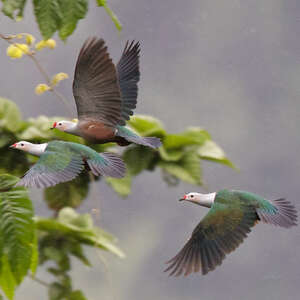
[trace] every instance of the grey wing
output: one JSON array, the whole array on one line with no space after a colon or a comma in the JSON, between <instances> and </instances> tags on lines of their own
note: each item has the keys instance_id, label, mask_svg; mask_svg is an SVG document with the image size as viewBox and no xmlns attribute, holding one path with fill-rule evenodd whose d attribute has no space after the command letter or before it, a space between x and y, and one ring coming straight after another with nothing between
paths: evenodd
<instances>
[{"instance_id":1,"label":"grey wing","mask_svg":"<svg viewBox=\"0 0 300 300\"><path fill-rule=\"evenodd\" d=\"M123 52L119 62L118 61L117 70L119 79L119 83L121 91L122 105L122 109L121 114L124 121L123 123L118 123L121 125L125 125L125 121L130 119L130 116L133 115L133 110L136 108L138 91L138 83L140 79L139 61L140 47L140 43L132 41L129 45L129 41L127 41Z\"/></svg>"},{"instance_id":2,"label":"grey wing","mask_svg":"<svg viewBox=\"0 0 300 300\"><path fill-rule=\"evenodd\" d=\"M121 114L121 101L120 90L117 76L116 69L107 51L104 40L94 37L86 40L81 50L77 60L73 83L73 94L75 99L79 120L93 120L104 123L107 126L114 127L122 121Z\"/></svg>"},{"instance_id":3,"label":"grey wing","mask_svg":"<svg viewBox=\"0 0 300 300\"><path fill-rule=\"evenodd\" d=\"M51 152L44 152L39 159L35 165L29 169L20 181L15 185L18 186L44 188L56 185L56 184L69 181L73 179L82 171L84 167L84 163L81 156L73 154L71 158L66 152L59 153Z\"/></svg>"}]
</instances>

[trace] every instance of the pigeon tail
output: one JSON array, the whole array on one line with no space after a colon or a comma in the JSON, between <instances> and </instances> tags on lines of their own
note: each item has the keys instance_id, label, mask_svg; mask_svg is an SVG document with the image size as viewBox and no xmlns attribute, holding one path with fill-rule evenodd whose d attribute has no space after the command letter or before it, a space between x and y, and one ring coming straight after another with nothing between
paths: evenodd
<instances>
[{"instance_id":1,"label":"pigeon tail","mask_svg":"<svg viewBox=\"0 0 300 300\"><path fill-rule=\"evenodd\" d=\"M274 201L268 201L272 204L272 209L259 209L258 208L257 213L261 221L271 224L286 228L297 225L297 212L293 204L291 204L288 200L284 199L280 198L282 199L272 200Z\"/></svg>"},{"instance_id":2,"label":"pigeon tail","mask_svg":"<svg viewBox=\"0 0 300 300\"><path fill-rule=\"evenodd\" d=\"M128 141L133 143L150 147L154 149L159 147L161 146L161 142L159 138L155 137L142 137L138 135L129 129L125 127L118 126L117 128L118 130L116 135L122 137Z\"/></svg>"},{"instance_id":3,"label":"pigeon tail","mask_svg":"<svg viewBox=\"0 0 300 300\"><path fill-rule=\"evenodd\" d=\"M121 178L125 176L126 171L126 167L122 159L115 155L115 154L109 152L105 152L103 153L98 153L98 157L95 157L86 161L93 174L97 176L103 175L104 176L108 176L116 178Z\"/></svg>"}]
</instances>

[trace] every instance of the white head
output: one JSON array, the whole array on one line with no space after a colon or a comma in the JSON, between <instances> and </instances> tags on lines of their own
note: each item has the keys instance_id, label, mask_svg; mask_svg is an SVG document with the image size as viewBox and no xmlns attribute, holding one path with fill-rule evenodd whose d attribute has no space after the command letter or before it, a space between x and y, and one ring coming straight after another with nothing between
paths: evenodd
<instances>
[{"instance_id":1,"label":"white head","mask_svg":"<svg viewBox=\"0 0 300 300\"><path fill-rule=\"evenodd\" d=\"M27 152L33 155L40 156L45 150L48 144L47 143L41 144L33 144L29 142L25 141L20 141L10 146L10 148L13 148Z\"/></svg>"},{"instance_id":2,"label":"white head","mask_svg":"<svg viewBox=\"0 0 300 300\"><path fill-rule=\"evenodd\" d=\"M186 201L190 202L203 206L207 207L211 207L214 201L216 194L216 193L203 194L195 192L191 192L183 196L179 201Z\"/></svg>"},{"instance_id":3,"label":"white head","mask_svg":"<svg viewBox=\"0 0 300 300\"><path fill-rule=\"evenodd\" d=\"M55 128L61 131L66 132L72 132L77 125L77 122L62 120L58 122L54 122L52 128L50 129L54 129Z\"/></svg>"}]
</instances>

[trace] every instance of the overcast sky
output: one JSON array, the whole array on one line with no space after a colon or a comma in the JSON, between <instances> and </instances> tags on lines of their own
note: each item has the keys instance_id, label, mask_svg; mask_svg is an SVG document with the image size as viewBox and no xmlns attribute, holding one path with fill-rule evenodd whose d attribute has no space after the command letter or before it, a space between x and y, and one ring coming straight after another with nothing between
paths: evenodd
<instances>
[{"instance_id":1,"label":"overcast sky","mask_svg":"<svg viewBox=\"0 0 300 300\"><path fill-rule=\"evenodd\" d=\"M137 113L149 114L161 119L169 132L178 132L189 126L202 126L212 134L213 139L221 145L231 160L240 168L240 173L213 163L203 163L204 178L210 192L225 188L241 189L257 193L270 199L285 197L295 204L299 211L300 139L299 129L300 125L300 2L296 0L229 0L225 1L197 0L165 0L161 1L141 0L108 0L125 27L119 35L111 21L102 8L96 8L92 0L87 18L79 22L78 28L65 44L58 42L58 47L53 52L45 50L39 56L49 73L66 72L72 77L75 63L81 45L89 35L102 36L106 41L114 61L118 60L127 39L135 39L141 41L141 78L138 101ZM101 217L97 223L115 234L127 255L125 261L105 254L110 270L114 292L113 296L101 263L93 250L88 252L96 267L89 269L74 260L73 274L75 286L83 289L89 299L148 300L196 300L251 300L255 299L290 300L299 299L300 268L300 236L299 227L287 230L261 224L255 227L250 235L240 247L226 258L221 266L204 277L199 274L177 278L170 278L163 272L164 262L173 256L185 242L200 219L207 213L208 209L177 202L178 198L188 191L206 192L203 189L183 183L176 187L170 188L162 181L160 172L146 172L134 180L132 196L122 200L102 182L95 184L80 211L88 212L93 208L101 208ZM29 59L11 61L5 54L7 44L0 40L0 95L13 100L20 106L24 117L35 117L41 114L52 116L67 114L65 107L52 94L35 96L32 89L43 80ZM28 4L23 22L15 23L1 15L1 33L29 32L40 38L32 13L32 7ZM45 289L27 278L18 291L16 299L45 299ZM32 192L36 213L43 214L47 213L38 192ZM70 79L61 84L59 89L73 104ZM51 280L41 269L37 275L46 280Z\"/></svg>"}]
</instances>

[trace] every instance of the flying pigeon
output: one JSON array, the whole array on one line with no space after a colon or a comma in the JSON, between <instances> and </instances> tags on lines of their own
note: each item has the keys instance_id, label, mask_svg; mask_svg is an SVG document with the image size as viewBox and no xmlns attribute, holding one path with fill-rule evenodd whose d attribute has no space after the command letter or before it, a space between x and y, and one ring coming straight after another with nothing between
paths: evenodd
<instances>
[{"instance_id":1,"label":"flying pigeon","mask_svg":"<svg viewBox=\"0 0 300 300\"><path fill-rule=\"evenodd\" d=\"M17 184L17 186L44 188L53 186L59 183L70 181L79 175L86 166L91 170L93 174L97 176L101 175L119 178L124 177L126 168L122 160L112 153L98 153L89 147L84 145L70 142L58 141L52 141L48 143L38 144L33 144L25 141L21 141L10 146L12 148L18 149L40 157L34 166L29 169Z\"/></svg>"},{"instance_id":2,"label":"flying pigeon","mask_svg":"<svg viewBox=\"0 0 300 300\"><path fill-rule=\"evenodd\" d=\"M190 193L185 195L181 200L187 201L210 208L207 214L196 227L191 236L187 242L177 255L167 262L169 265L165 271L173 275L178 276L184 273L185 276L193 272L197 272L201 270L203 275L214 270L217 266L221 264L226 255L236 249L243 241L247 236L253 226L260 221L286 228L297 225L297 212L294 206L288 201L284 199L278 199L273 201L269 201L255 194L243 191L231 190L224 189L216 193L203 194L197 193Z\"/></svg>"},{"instance_id":3,"label":"flying pigeon","mask_svg":"<svg viewBox=\"0 0 300 300\"><path fill-rule=\"evenodd\" d=\"M127 42L121 58L116 67L114 65L107 51L104 40L94 37L86 40L79 54L76 65L73 83L73 94L75 99L79 122L64 121L54 122L53 127L65 132L82 137L89 142L100 144L110 142L117 142L119 145L124 146L134 143L155 148L161 145L160 139L155 137L142 137L126 127L126 120L129 120L136 106L138 89L137 84L140 78L139 65L140 44L133 41L131 43Z\"/></svg>"}]
</instances>

